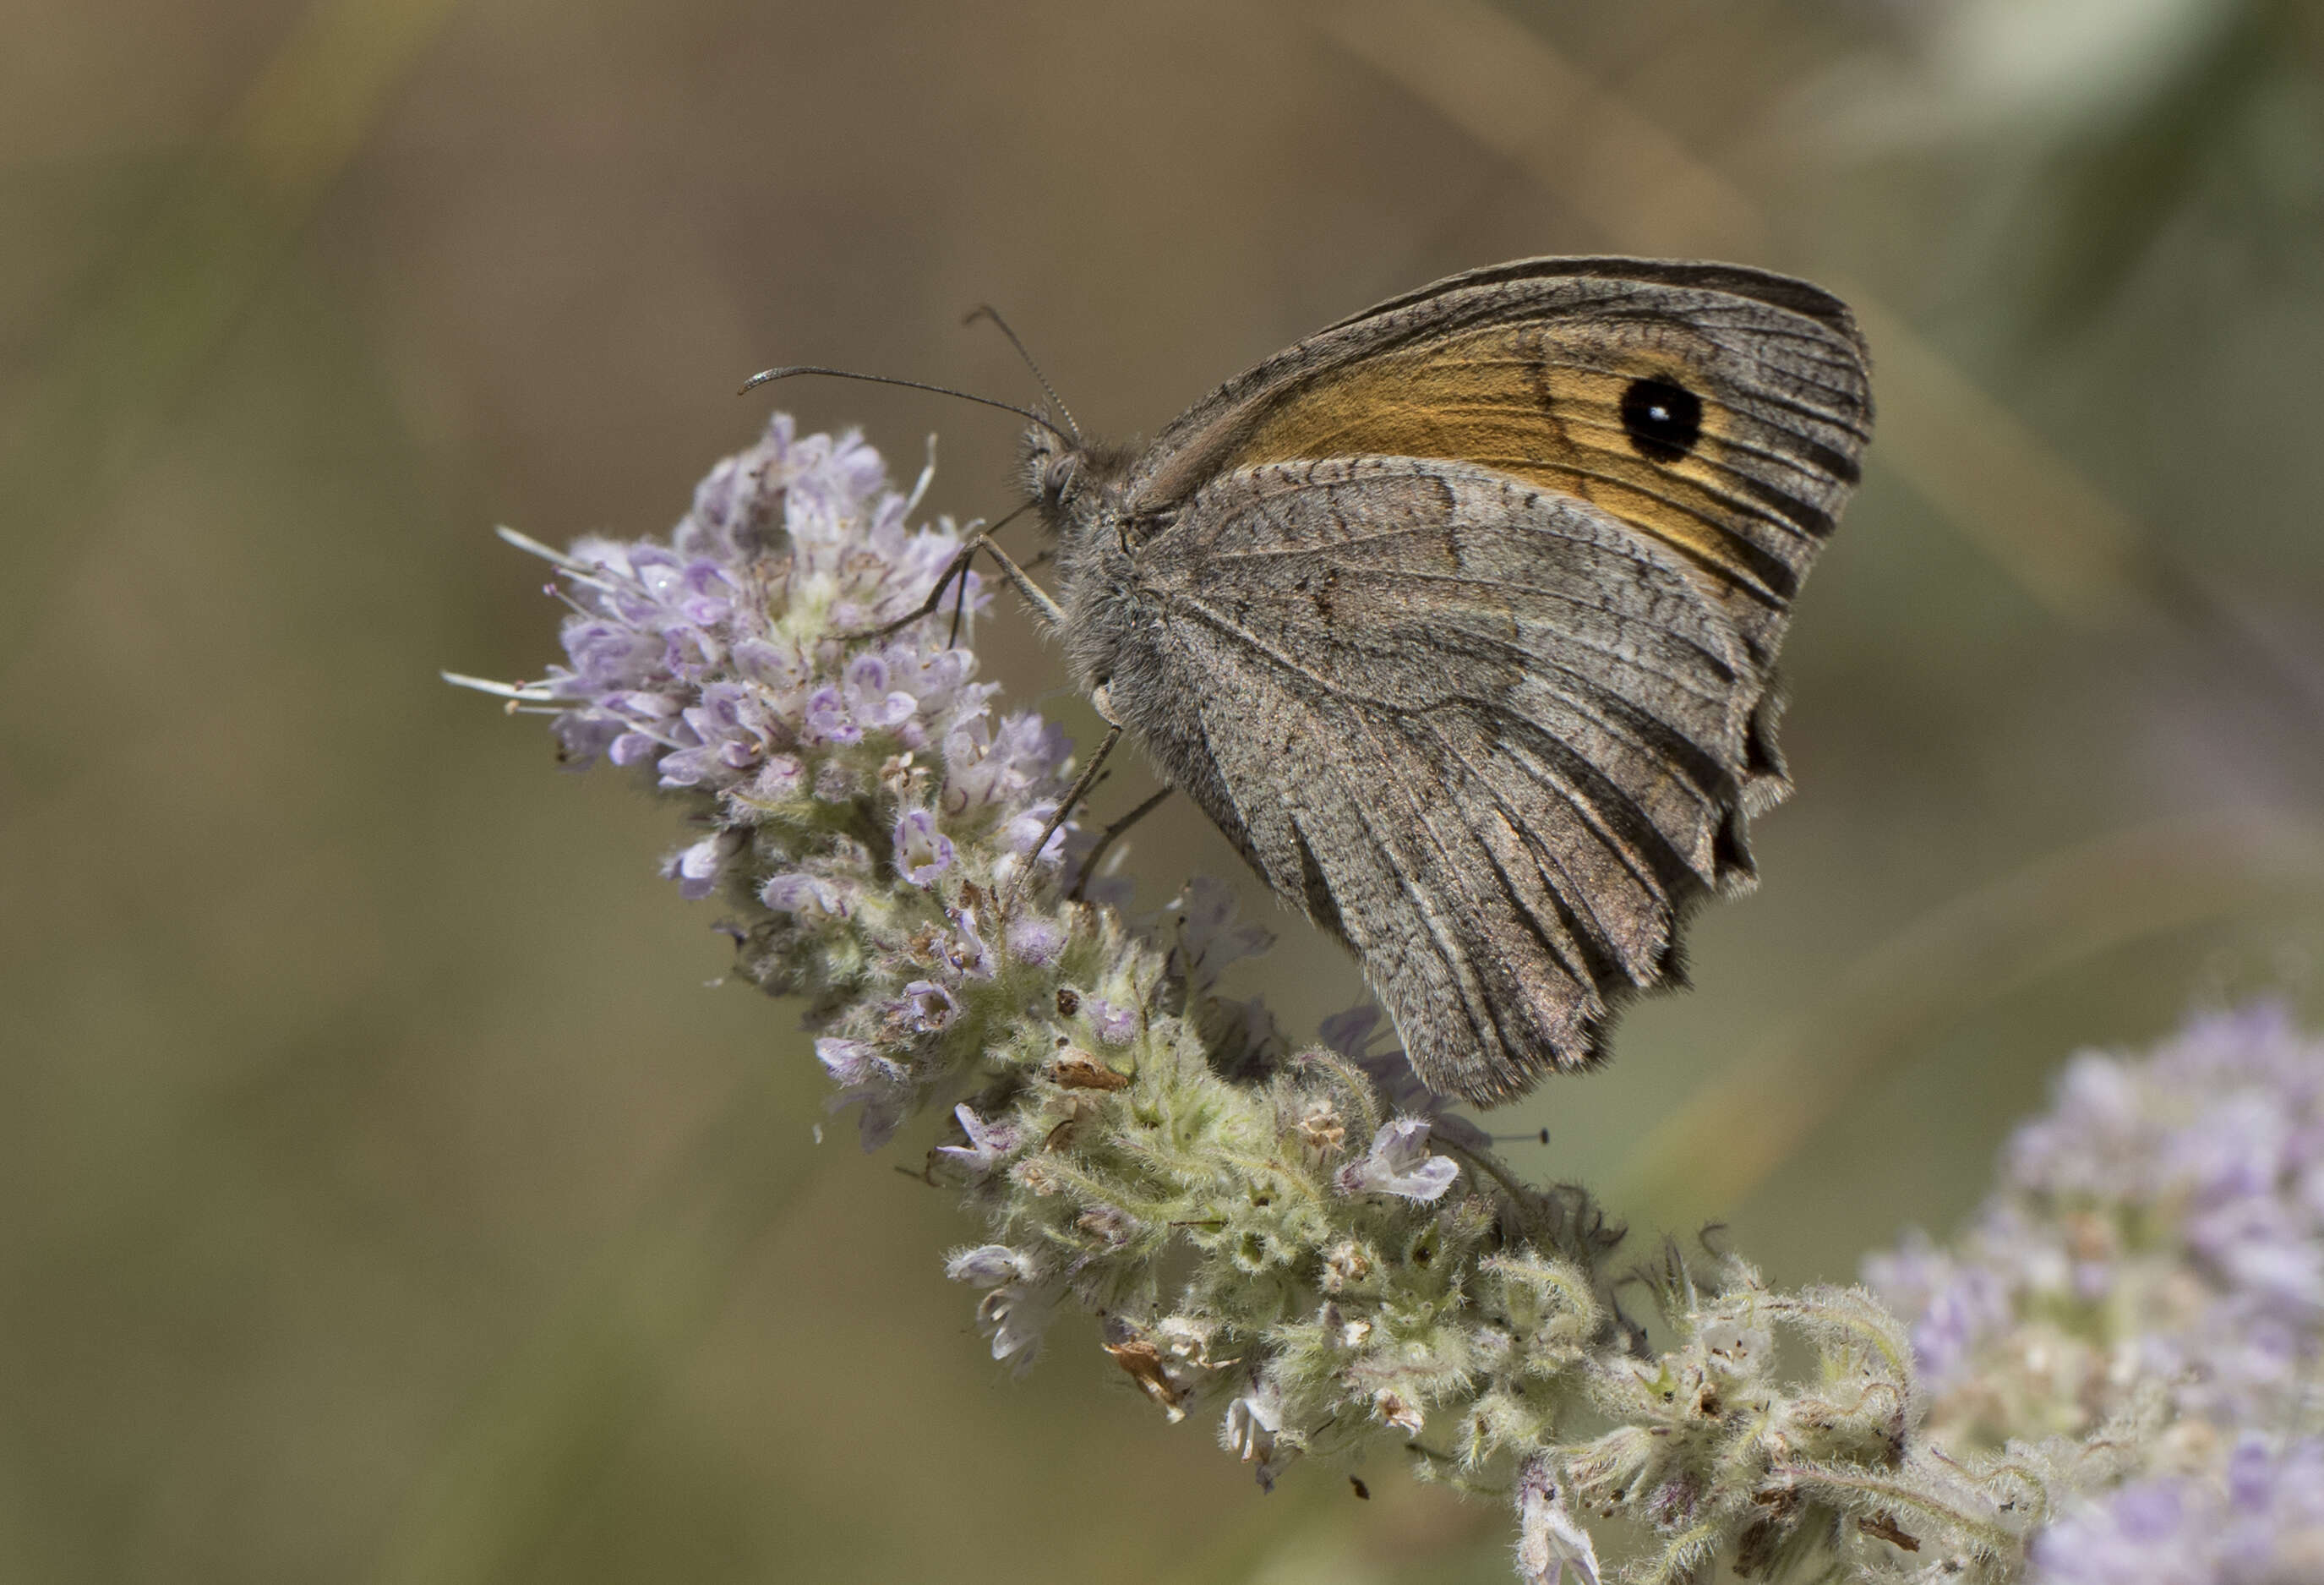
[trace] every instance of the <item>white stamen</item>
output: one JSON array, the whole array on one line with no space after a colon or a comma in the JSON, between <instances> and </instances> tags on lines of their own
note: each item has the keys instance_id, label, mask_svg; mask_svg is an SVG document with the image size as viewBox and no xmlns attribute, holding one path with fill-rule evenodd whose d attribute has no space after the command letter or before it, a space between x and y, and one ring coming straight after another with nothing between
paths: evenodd
<instances>
[{"instance_id":1,"label":"white stamen","mask_svg":"<svg viewBox=\"0 0 2324 1585\"><path fill-rule=\"evenodd\" d=\"M542 682L502 682L444 671L439 672L440 677L448 683L510 700L548 703L556 701L561 697L549 684Z\"/></svg>"},{"instance_id":2,"label":"white stamen","mask_svg":"<svg viewBox=\"0 0 2324 1585\"><path fill-rule=\"evenodd\" d=\"M546 560L565 570L577 574L592 574L603 570L598 565L582 561L503 524L495 529L496 534L505 542L519 549Z\"/></svg>"},{"instance_id":3,"label":"white stamen","mask_svg":"<svg viewBox=\"0 0 2324 1585\"><path fill-rule=\"evenodd\" d=\"M936 467L936 434L931 431L927 438L927 460L915 486L906 502L904 510L907 516L917 509L932 482Z\"/></svg>"}]
</instances>

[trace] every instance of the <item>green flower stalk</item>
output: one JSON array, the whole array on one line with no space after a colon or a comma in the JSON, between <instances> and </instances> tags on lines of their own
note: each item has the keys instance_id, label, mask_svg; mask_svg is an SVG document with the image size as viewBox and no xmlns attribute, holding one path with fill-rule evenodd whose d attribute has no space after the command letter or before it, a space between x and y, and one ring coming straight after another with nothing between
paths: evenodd
<instances>
[{"instance_id":1,"label":"green flower stalk","mask_svg":"<svg viewBox=\"0 0 2324 1585\"><path fill-rule=\"evenodd\" d=\"M800 436L779 415L755 447L718 465L667 541L585 540L565 552L509 536L557 569L567 661L533 683L464 682L545 716L567 764L608 759L656 780L692 828L663 868L687 896L719 898L742 974L772 994L802 998L818 1056L868 1150L926 1125L924 1176L957 1191L982 1233L947 1256L999 1360L1025 1370L1054 1331L1104 1350L1168 1422L1202 1417L1268 1487L1295 1464L1401 1451L1422 1476L1514 1505L1518 1575L1532 1585L1602 1577L1589 1522L1618 1517L1651 1540L1621 1577L1658 1582L1704 1579L1715 1563L1765 1579L2013 1580L2024 1571L2029 1540L2075 1494L2120 1478L2123 1444L2153 1435L2154 1402L2076 1432L1947 1450L1931 1439L1908 1327L1861 1288L1772 1293L1740 1258L1667 1249L1642 1274L1615 1268L1620 1236L1581 1188L1531 1186L1494 1154L1483 1132L1424 1091L1400 1052L1373 1052L1371 1008L1329 1020L1319 1041L1293 1051L1261 1005L1221 995L1222 970L1268 944L1220 886L1195 880L1155 917L1133 925L1122 887L1084 876L1092 843L1058 809L1071 750L1057 728L1031 713L1003 714L945 612L906 621L965 542L951 521L911 526L930 477L904 496L858 436ZM1661 1351L1616 1292L1643 1275ZM961 594L970 630L990 596L972 572Z\"/></svg>"}]
</instances>

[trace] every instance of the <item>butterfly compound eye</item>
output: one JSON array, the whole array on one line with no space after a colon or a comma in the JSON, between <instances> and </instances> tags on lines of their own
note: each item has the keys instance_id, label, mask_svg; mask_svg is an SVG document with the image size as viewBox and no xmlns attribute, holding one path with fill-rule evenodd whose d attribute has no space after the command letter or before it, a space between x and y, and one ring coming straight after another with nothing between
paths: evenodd
<instances>
[{"instance_id":1,"label":"butterfly compound eye","mask_svg":"<svg viewBox=\"0 0 2324 1585\"><path fill-rule=\"evenodd\" d=\"M1666 464L1679 460L1692 450L1701 434L1702 407L1701 398L1683 387L1663 377L1645 377L1632 381L1624 393L1619 410L1625 430L1634 448L1649 460Z\"/></svg>"}]
</instances>

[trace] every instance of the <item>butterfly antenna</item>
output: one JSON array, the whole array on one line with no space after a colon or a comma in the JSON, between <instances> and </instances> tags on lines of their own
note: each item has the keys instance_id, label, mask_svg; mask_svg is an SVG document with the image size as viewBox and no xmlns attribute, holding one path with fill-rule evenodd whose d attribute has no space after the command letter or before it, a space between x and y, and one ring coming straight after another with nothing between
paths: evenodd
<instances>
[{"instance_id":1,"label":"butterfly antenna","mask_svg":"<svg viewBox=\"0 0 2324 1585\"><path fill-rule=\"evenodd\" d=\"M1039 425L1076 446L1083 444L1077 432L1070 433L1042 413L1008 403L928 383L821 366L780 366L761 371L745 382L739 394L745 394L765 385L799 375L819 375L904 387L950 396L1014 413Z\"/></svg>"},{"instance_id":2,"label":"butterfly antenna","mask_svg":"<svg viewBox=\"0 0 2324 1585\"><path fill-rule=\"evenodd\" d=\"M974 323L981 319L990 319L1012 345L1044 392L1051 407L1065 422L1074 445L1081 446L1084 440L1075 421L1017 334L997 310L989 304L983 304L970 312L963 320L964 326Z\"/></svg>"}]
</instances>

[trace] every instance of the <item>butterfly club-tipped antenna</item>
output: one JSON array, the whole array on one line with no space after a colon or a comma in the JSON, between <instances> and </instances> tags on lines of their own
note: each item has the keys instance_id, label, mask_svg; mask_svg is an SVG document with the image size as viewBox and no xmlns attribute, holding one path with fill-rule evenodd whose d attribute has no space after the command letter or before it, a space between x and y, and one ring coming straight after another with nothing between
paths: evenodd
<instances>
[{"instance_id":1,"label":"butterfly club-tipped antenna","mask_svg":"<svg viewBox=\"0 0 2324 1585\"><path fill-rule=\"evenodd\" d=\"M981 304L964 318L963 326L973 325L980 320L990 320L1012 346L1043 391L1051 410L1062 419L1074 448L1084 448L1085 444L1076 422L1020 338L995 307L990 304Z\"/></svg>"},{"instance_id":2,"label":"butterfly club-tipped antenna","mask_svg":"<svg viewBox=\"0 0 2324 1585\"><path fill-rule=\"evenodd\" d=\"M758 372L746 381L737 394L746 394L766 385L802 375L817 375L902 387L941 394L1014 413L1051 431L1060 439L1079 445L1078 436L1062 428L1047 415L1012 403L930 383L823 366L798 365L773 366Z\"/></svg>"}]
</instances>

